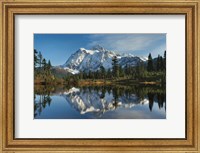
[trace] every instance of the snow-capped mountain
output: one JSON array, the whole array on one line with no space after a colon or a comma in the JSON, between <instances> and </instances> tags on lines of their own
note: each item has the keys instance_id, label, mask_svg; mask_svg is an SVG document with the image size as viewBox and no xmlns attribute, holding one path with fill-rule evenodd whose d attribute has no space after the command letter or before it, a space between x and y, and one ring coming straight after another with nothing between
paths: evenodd
<instances>
[{"instance_id":1,"label":"snow-capped mountain","mask_svg":"<svg viewBox=\"0 0 200 153\"><path fill-rule=\"evenodd\" d=\"M113 51L110 51L98 45L96 46L95 46L90 50L84 49L86 48L81 48L69 57L65 64L59 66L59 68L60 68L64 69L73 74L79 73L81 71L94 71L98 70L102 65L105 69L111 69L112 67L112 58L116 56L118 60L119 66L120 64L123 68L126 64L133 66L136 66L138 62L142 62L146 61L146 58L142 57L133 56L132 54L119 54Z\"/></svg>"}]
</instances>

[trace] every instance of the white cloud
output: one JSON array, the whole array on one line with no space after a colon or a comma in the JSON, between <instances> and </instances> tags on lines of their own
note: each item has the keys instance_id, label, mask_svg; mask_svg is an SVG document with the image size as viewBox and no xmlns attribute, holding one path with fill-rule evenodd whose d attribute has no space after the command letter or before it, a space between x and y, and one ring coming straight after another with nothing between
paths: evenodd
<instances>
[{"instance_id":1,"label":"white cloud","mask_svg":"<svg viewBox=\"0 0 200 153\"><path fill-rule=\"evenodd\" d=\"M154 52L158 51L159 53L162 48L162 50L164 49L165 51L166 45L166 35L164 34L97 34L93 35L90 35L89 38L90 42L87 47L91 47L97 44L99 44L108 49L115 50L122 52L130 52L134 54L135 51L142 51L145 53Z\"/></svg>"}]
</instances>

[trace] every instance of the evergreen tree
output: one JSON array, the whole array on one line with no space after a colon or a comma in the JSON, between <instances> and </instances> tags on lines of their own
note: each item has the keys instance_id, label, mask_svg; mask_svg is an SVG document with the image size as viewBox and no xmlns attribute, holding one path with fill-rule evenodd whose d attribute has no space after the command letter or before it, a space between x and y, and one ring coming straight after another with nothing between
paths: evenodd
<instances>
[{"instance_id":1,"label":"evergreen tree","mask_svg":"<svg viewBox=\"0 0 200 153\"><path fill-rule=\"evenodd\" d=\"M141 74L140 63L137 63L136 70L136 77L139 78Z\"/></svg>"},{"instance_id":2,"label":"evergreen tree","mask_svg":"<svg viewBox=\"0 0 200 153\"><path fill-rule=\"evenodd\" d=\"M98 79L100 78L100 73L98 69L95 74L95 78Z\"/></svg>"},{"instance_id":3,"label":"evergreen tree","mask_svg":"<svg viewBox=\"0 0 200 153\"><path fill-rule=\"evenodd\" d=\"M112 74L111 69L108 69L106 75L107 78L111 78Z\"/></svg>"},{"instance_id":4,"label":"evergreen tree","mask_svg":"<svg viewBox=\"0 0 200 153\"><path fill-rule=\"evenodd\" d=\"M128 68L128 64L126 64L124 68L124 71L126 75L129 75Z\"/></svg>"},{"instance_id":5,"label":"evergreen tree","mask_svg":"<svg viewBox=\"0 0 200 153\"><path fill-rule=\"evenodd\" d=\"M40 51L38 54L39 66L41 70L43 57Z\"/></svg>"},{"instance_id":6,"label":"evergreen tree","mask_svg":"<svg viewBox=\"0 0 200 153\"><path fill-rule=\"evenodd\" d=\"M120 77L124 77L124 70L121 65L120 67L119 65L119 75Z\"/></svg>"},{"instance_id":7,"label":"evergreen tree","mask_svg":"<svg viewBox=\"0 0 200 153\"><path fill-rule=\"evenodd\" d=\"M162 56L160 56L160 70L163 71L164 69L164 61Z\"/></svg>"},{"instance_id":8,"label":"evergreen tree","mask_svg":"<svg viewBox=\"0 0 200 153\"><path fill-rule=\"evenodd\" d=\"M113 68L112 66L113 77L119 77L119 66L117 58L117 56L114 56L112 60L112 62Z\"/></svg>"},{"instance_id":9,"label":"evergreen tree","mask_svg":"<svg viewBox=\"0 0 200 153\"><path fill-rule=\"evenodd\" d=\"M43 58L42 63L43 70L46 70L47 66L46 60L47 59Z\"/></svg>"},{"instance_id":10,"label":"evergreen tree","mask_svg":"<svg viewBox=\"0 0 200 153\"><path fill-rule=\"evenodd\" d=\"M145 67L143 62L139 62L136 67L136 71L135 69L136 73L135 73L137 78L140 79L143 77L144 77L145 73ZM134 73L133 72L133 74L134 74ZM132 76L133 78L133 75Z\"/></svg>"},{"instance_id":11,"label":"evergreen tree","mask_svg":"<svg viewBox=\"0 0 200 153\"><path fill-rule=\"evenodd\" d=\"M52 61L48 60L48 69L51 69L52 65L51 66L51 62Z\"/></svg>"},{"instance_id":12,"label":"evergreen tree","mask_svg":"<svg viewBox=\"0 0 200 153\"><path fill-rule=\"evenodd\" d=\"M93 79L93 74L91 70L89 70L88 74L88 78L91 79Z\"/></svg>"},{"instance_id":13,"label":"evergreen tree","mask_svg":"<svg viewBox=\"0 0 200 153\"><path fill-rule=\"evenodd\" d=\"M159 71L160 71L161 64L160 61L160 55L158 55L156 63L156 70Z\"/></svg>"},{"instance_id":14,"label":"evergreen tree","mask_svg":"<svg viewBox=\"0 0 200 153\"><path fill-rule=\"evenodd\" d=\"M52 66L50 61L49 59L46 67L47 67L47 71L46 69L47 73L47 75L49 82L51 79L51 70Z\"/></svg>"},{"instance_id":15,"label":"evergreen tree","mask_svg":"<svg viewBox=\"0 0 200 153\"><path fill-rule=\"evenodd\" d=\"M102 66L100 66L100 76L101 74L102 78L105 78L106 72L104 67Z\"/></svg>"},{"instance_id":16,"label":"evergreen tree","mask_svg":"<svg viewBox=\"0 0 200 153\"><path fill-rule=\"evenodd\" d=\"M51 70L52 66L50 60L48 60L47 67L48 75L52 74L51 73Z\"/></svg>"},{"instance_id":17,"label":"evergreen tree","mask_svg":"<svg viewBox=\"0 0 200 153\"><path fill-rule=\"evenodd\" d=\"M164 55L164 59L163 63L164 67L164 70L166 70L166 51L165 49Z\"/></svg>"},{"instance_id":18,"label":"evergreen tree","mask_svg":"<svg viewBox=\"0 0 200 153\"><path fill-rule=\"evenodd\" d=\"M147 69L149 72L153 71L153 60L151 54L152 53L149 53L148 60Z\"/></svg>"},{"instance_id":19,"label":"evergreen tree","mask_svg":"<svg viewBox=\"0 0 200 153\"><path fill-rule=\"evenodd\" d=\"M47 66L46 59L44 57L41 64L42 66L42 76L46 83L47 75Z\"/></svg>"},{"instance_id":20,"label":"evergreen tree","mask_svg":"<svg viewBox=\"0 0 200 153\"><path fill-rule=\"evenodd\" d=\"M85 70L83 73L83 79L87 79L87 74Z\"/></svg>"},{"instance_id":21,"label":"evergreen tree","mask_svg":"<svg viewBox=\"0 0 200 153\"><path fill-rule=\"evenodd\" d=\"M162 56L158 55L157 62L157 66L156 70L159 71L163 71L165 68L164 64L164 60Z\"/></svg>"},{"instance_id":22,"label":"evergreen tree","mask_svg":"<svg viewBox=\"0 0 200 153\"><path fill-rule=\"evenodd\" d=\"M81 70L79 74L80 77L78 78L83 79L83 72Z\"/></svg>"},{"instance_id":23,"label":"evergreen tree","mask_svg":"<svg viewBox=\"0 0 200 153\"><path fill-rule=\"evenodd\" d=\"M38 53L36 49L34 49L34 67L35 69L38 62L38 58L37 55Z\"/></svg>"},{"instance_id":24,"label":"evergreen tree","mask_svg":"<svg viewBox=\"0 0 200 153\"><path fill-rule=\"evenodd\" d=\"M140 65L140 74L141 72L140 76L142 77L145 77L146 73L145 70L144 62L141 62Z\"/></svg>"}]
</instances>

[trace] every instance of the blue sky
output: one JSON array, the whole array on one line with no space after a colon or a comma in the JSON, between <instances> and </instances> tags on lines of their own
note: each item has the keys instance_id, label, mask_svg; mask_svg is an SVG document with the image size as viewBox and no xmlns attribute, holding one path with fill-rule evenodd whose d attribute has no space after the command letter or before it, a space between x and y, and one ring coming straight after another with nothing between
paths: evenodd
<instances>
[{"instance_id":1,"label":"blue sky","mask_svg":"<svg viewBox=\"0 0 200 153\"><path fill-rule=\"evenodd\" d=\"M34 49L41 52L44 58L51 61L52 65L60 65L65 63L71 54L78 50L79 48L83 48L90 49L94 46L98 44L106 49L115 51L119 53L129 53L138 56L142 56L147 57L150 52L153 57L157 57L159 53L162 56L166 48L166 34L34 34Z\"/></svg>"}]
</instances>

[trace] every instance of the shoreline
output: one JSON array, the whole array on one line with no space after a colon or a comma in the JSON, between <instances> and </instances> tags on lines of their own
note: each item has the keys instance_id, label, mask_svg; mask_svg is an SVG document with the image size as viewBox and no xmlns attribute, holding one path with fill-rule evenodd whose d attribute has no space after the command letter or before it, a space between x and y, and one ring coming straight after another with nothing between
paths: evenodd
<instances>
[{"instance_id":1,"label":"shoreline","mask_svg":"<svg viewBox=\"0 0 200 153\"><path fill-rule=\"evenodd\" d=\"M42 82L37 81L35 82L34 80L34 85L63 85L76 84L80 86L95 85L99 86L102 85L141 85L139 84L144 85L160 85L161 83L162 82L150 81L142 81L130 80L126 79L128 80L81 80L75 83L58 82L46 82L46 83L42 81Z\"/></svg>"}]
</instances>

